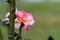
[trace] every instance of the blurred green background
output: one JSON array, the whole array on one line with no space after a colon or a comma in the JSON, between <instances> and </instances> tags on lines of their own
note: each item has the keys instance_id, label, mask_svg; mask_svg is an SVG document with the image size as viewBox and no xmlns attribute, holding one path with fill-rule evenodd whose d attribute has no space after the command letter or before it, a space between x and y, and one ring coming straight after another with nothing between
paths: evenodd
<instances>
[{"instance_id":1,"label":"blurred green background","mask_svg":"<svg viewBox=\"0 0 60 40\"><path fill-rule=\"evenodd\" d=\"M23 10L27 12L32 13L33 16L35 20L35 24L32 26L31 26L29 31L25 32L24 32L22 28L22 36L24 39L27 38L31 37L31 40L47 40L50 35L56 40L60 40L60 3L58 2L39 2L35 3L21 2L17 2L16 4L16 8L20 9L18 10ZM0 5L0 19L3 19L5 15L9 10L9 5L5 2L1 2ZM5 26L1 25L0 24L0 28L2 32L3 38L4 40L8 40L7 35L7 30ZM16 32L18 32L17 29Z\"/></svg>"}]
</instances>

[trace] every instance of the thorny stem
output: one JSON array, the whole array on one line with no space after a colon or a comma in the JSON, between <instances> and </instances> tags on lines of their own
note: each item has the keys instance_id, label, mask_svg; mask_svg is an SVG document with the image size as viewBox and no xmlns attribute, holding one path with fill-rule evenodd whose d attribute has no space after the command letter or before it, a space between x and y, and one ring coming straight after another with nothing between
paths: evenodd
<instances>
[{"instance_id":1,"label":"thorny stem","mask_svg":"<svg viewBox=\"0 0 60 40\"><path fill-rule=\"evenodd\" d=\"M9 6L10 4L10 25L9 23L10 29L10 33L13 34L14 34L14 20L15 8L15 0L9 0L10 2ZM9 36L9 40L14 40L14 37L13 36Z\"/></svg>"}]
</instances>

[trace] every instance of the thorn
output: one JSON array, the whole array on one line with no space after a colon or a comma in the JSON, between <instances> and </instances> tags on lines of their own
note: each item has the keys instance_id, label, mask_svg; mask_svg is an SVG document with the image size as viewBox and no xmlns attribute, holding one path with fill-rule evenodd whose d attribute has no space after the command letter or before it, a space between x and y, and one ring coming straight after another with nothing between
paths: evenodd
<instances>
[{"instance_id":1,"label":"thorn","mask_svg":"<svg viewBox=\"0 0 60 40\"><path fill-rule=\"evenodd\" d=\"M16 33L14 33L14 37L15 37L19 34Z\"/></svg>"},{"instance_id":2,"label":"thorn","mask_svg":"<svg viewBox=\"0 0 60 40\"><path fill-rule=\"evenodd\" d=\"M14 12L14 8L11 8L11 12L13 13Z\"/></svg>"}]
</instances>

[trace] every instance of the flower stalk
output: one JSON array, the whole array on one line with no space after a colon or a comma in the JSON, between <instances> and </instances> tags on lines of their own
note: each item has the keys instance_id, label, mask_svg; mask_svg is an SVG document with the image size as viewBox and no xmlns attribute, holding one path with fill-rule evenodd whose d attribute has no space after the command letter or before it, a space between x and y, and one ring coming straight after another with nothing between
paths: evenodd
<instances>
[{"instance_id":1,"label":"flower stalk","mask_svg":"<svg viewBox=\"0 0 60 40\"><path fill-rule=\"evenodd\" d=\"M21 22L20 30L19 31L19 35L18 35L16 40L22 40L22 39L21 32L22 34L21 30L22 32L22 27L25 25Z\"/></svg>"}]
</instances>

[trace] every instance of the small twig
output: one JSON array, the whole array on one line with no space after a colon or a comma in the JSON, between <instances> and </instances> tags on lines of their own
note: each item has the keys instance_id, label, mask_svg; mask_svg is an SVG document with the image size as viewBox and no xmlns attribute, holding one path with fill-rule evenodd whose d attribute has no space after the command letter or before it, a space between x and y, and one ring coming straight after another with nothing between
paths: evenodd
<instances>
[{"instance_id":1,"label":"small twig","mask_svg":"<svg viewBox=\"0 0 60 40\"><path fill-rule=\"evenodd\" d=\"M24 25L25 24L21 23L20 30L19 29L19 34L16 39L17 40L22 40L22 37L21 35L22 31L21 33L22 29L22 28Z\"/></svg>"}]
</instances>

